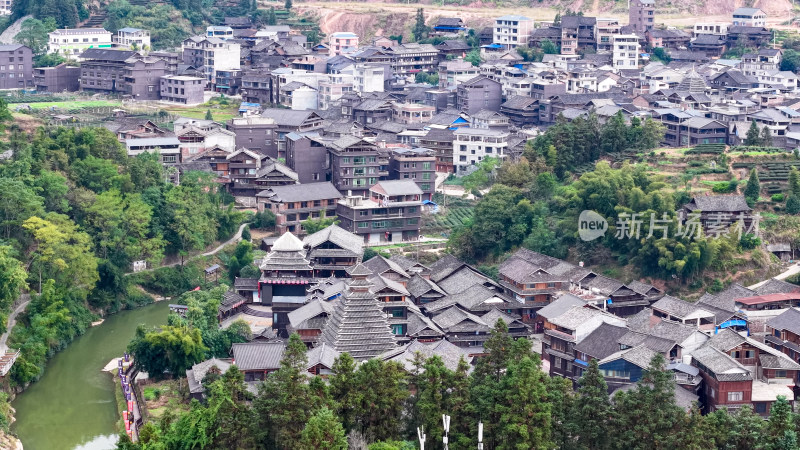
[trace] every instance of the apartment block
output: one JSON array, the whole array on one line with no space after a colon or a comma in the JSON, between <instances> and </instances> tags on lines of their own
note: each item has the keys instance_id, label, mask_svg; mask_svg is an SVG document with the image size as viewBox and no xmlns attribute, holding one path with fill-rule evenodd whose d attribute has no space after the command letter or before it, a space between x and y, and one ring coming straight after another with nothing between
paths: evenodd
<instances>
[{"instance_id":1,"label":"apartment block","mask_svg":"<svg viewBox=\"0 0 800 450\"><path fill-rule=\"evenodd\" d=\"M81 60L81 54L88 49L110 49L112 46L112 33L102 28L86 28L66 29L58 29L48 34L48 53L57 53L71 59Z\"/></svg>"},{"instance_id":2,"label":"apartment block","mask_svg":"<svg viewBox=\"0 0 800 450\"><path fill-rule=\"evenodd\" d=\"M0 45L0 89L17 89L32 88L34 85L32 63L32 53L31 49L25 46L17 44Z\"/></svg>"},{"instance_id":3,"label":"apartment block","mask_svg":"<svg viewBox=\"0 0 800 450\"><path fill-rule=\"evenodd\" d=\"M501 46L506 49L513 49L521 45L527 45L530 35L534 28L534 21L527 17L519 15L507 15L495 19L493 31L493 43Z\"/></svg>"}]
</instances>

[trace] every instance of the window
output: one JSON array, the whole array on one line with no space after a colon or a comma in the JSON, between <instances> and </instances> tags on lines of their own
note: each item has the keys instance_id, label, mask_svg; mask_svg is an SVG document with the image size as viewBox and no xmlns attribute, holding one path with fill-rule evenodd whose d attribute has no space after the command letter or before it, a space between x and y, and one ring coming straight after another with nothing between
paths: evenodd
<instances>
[{"instance_id":1,"label":"window","mask_svg":"<svg viewBox=\"0 0 800 450\"><path fill-rule=\"evenodd\" d=\"M369 222L359 222L357 225L359 229L369 228Z\"/></svg>"},{"instance_id":2,"label":"window","mask_svg":"<svg viewBox=\"0 0 800 450\"><path fill-rule=\"evenodd\" d=\"M423 162L422 165L422 169L425 170L430 170L431 168L431 162Z\"/></svg>"},{"instance_id":3,"label":"window","mask_svg":"<svg viewBox=\"0 0 800 450\"><path fill-rule=\"evenodd\" d=\"M359 216L364 217L365 217L369 215L369 211L359 211Z\"/></svg>"},{"instance_id":4,"label":"window","mask_svg":"<svg viewBox=\"0 0 800 450\"><path fill-rule=\"evenodd\" d=\"M750 359L755 358L755 351L753 350L746 350L745 353L745 358Z\"/></svg>"},{"instance_id":5,"label":"window","mask_svg":"<svg viewBox=\"0 0 800 450\"><path fill-rule=\"evenodd\" d=\"M411 218L407 219L407 224L410 225L417 225L418 223L418 219L416 218Z\"/></svg>"},{"instance_id":6,"label":"window","mask_svg":"<svg viewBox=\"0 0 800 450\"><path fill-rule=\"evenodd\" d=\"M393 324L392 327L392 333L395 335L402 335L404 334L403 325L401 324Z\"/></svg>"},{"instance_id":7,"label":"window","mask_svg":"<svg viewBox=\"0 0 800 450\"><path fill-rule=\"evenodd\" d=\"M289 214L286 216L287 220L288 221L295 221L296 219L296 214Z\"/></svg>"},{"instance_id":8,"label":"window","mask_svg":"<svg viewBox=\"0 0 800 450\"><path fill-rule=\"evenodd\" d=\"M733 402L742 401L743 399L743 392L728 392L728 400L729 402Z\"/></svg>"},{"instance_id":9,"label":"window","mask_svg":"<svg viewBox=\"0 0 800 450\"><path fill-rule=\"evenodd\" d=\"M777 370L776 369L774 378L787 378L787 374L786 370Z\"/></svg>"},{"instance_id":10,"label":"window","mask_svg":"<svg viewBox=\"0 0 800 450\"><path fill-rule=\"evenodd\" d=\"M740 357L740 351L736 350L738 351L732 351L731 350L730 355L732 358L739 359Z\"/></svg>"},{"instance_id":11,"label":"window","mask_svg":"<svg viewBox=\"0 0 800 450\"><path fill-rule=\"evenodd\" d=\"M758 403L754 403L754 411L759 414L766 414L767 412L767 403L763 402L756 402Z\"/></svg>"},{"instance_id":12,"label":"window","mask_svg":"<svg viewBox=\"0 0 800 450\"><path fill-rule=\"evenodd\" d=\"M422 174L422 179L425 180L430 180L431 178L431 174L430 172L426 172Z\"/></svg>"},{"instance_id":13,"label":"window","mask_svg":"<svg viewBox=\"0 0 800 450\"><path fill-rule=\"evenodd\" d=\"M415 207L411 206L413 207L408 207L407 210L408 213L416 213L417 210L416 207Z\"/></svg>"},{"instance_id":14,"label":"window","mask_svg":"<svg viewBox=\"0 0 800 450\"><path fill-rule=\"evenodd\" d=\"M404 308L392 308L391 311L391 317L397 318L401 318L405 316L405 312Z\"/></svg>"}]
</instances>

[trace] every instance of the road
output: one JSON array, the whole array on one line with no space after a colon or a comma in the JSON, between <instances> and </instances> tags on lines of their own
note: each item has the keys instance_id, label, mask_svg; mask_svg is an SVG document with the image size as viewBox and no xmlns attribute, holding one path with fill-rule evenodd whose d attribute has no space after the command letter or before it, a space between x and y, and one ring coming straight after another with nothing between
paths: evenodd
<instances>
[{"instance_id":1,"label":"road","mask_svg":"<svg viewBox=\"0 0 800 450\"><path fill-rule=\"evenodd\" d=\"M7 340L10 333L16 323L16 319L19 314L24 311L31 299L29 294L21 294L19 298L22 301L9 316L7 322L7 331L0 336L0 355L6 354L5 353L8 348L7 345Z\"/></svg>"},{"instance_id":2,"label":"road","mask_svg":"<svg viewBox=\"0 0 800 450\"><path fill-rule=\"evenodd\" d=\"M219 252L226 246L241 240L242 233L245 227L249 225L248 223L244 223L239 228L236 234L228 240L222 243L217 247L210 251L185 258L184 263L201 256L211 256ZM161 264L157 267L147 269L136 272L125 273L125 276L131 275L137 273L149 272L164 267L172 267L180 265L180 260L172 263Z\"/></svg>"},{"instance_id":3,"label":"road","mask_svg":"<svg viewBox=\"0 0 800 450\"><path fill-rule=\"evenodd\" d=\"M789 267L786 271L772 278L783 280L793 275L800 273L800 262L798 262ZM752 285L747 288L753 289L767 282L769 280L765 280L758 283Z\"/></svg>"}]
</instances>

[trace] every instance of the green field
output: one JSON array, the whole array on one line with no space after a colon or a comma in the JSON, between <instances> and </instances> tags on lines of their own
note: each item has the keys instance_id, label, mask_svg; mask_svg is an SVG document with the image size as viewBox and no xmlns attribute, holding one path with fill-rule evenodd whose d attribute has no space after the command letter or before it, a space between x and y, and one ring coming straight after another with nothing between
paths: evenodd
<instances>
[{"instance_id":1,"label":"green field","mask_svg":"<svg viewBox=\"0 0 800 450\"><path fill-rule=\"evenodd\" d=\"M67 110L84 108L105 107L120 107L121 103L117 101L107 100L77 100L75 101L53 102L28 103L32 109L46 109L52 107ZM14 109L21 104L10 104L10 109L14 110Z\"/></svg>"}]
</instances>

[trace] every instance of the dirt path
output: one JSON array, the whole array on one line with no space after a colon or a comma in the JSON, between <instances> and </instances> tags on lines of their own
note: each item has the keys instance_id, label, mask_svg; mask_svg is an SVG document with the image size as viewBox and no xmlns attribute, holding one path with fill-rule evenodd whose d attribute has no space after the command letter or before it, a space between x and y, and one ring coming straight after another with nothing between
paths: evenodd
<instances>
[{"instance_id":1,"label":"dirt path","mask_svg":"<svg viewBox=\"0 0 800 450\"><path fill-rule=\"evenodd\" d=\"M18 300L23 300L12 312L8 318L7 324L7 328L6 332L0 335L0 354L5 354L6 350L8 349L7 344L7 340L11 331L16 323L16 319L19 314L25 310L31 299L29 294L21 294Z\"/></svg>"},{"instance_id":2,"label":"dirt path","mask_svg":"<svg viewBox=\"0 0 800 450\"><path fill-rule=\"evenodd\" d=\"M0 34L0 44L10 44L14 43L13 38L20 32L22 23L33 16L29 15L23 17L19 19Z\"/></svg>"},{"instance_id":3,"label":"dirt path","mask_svg":"<svg viewBox=\"0 0 800 450\"><path fill-rule=\"evenodd\" d=\"M184 260L184 263L202 256L211 256L219 252L226 246L241 240L242 233L245 227L249 225L248 223L244 223L239 228L235 235L212 250L202 253L190 256ZM156 267L147 269L137 272L126 273L125 276L131 275L135 273L140 273L153 271L159 268L166 267L173 267L181 264L180 259L179 261L163 264Z\"/></svg>"},{"instance_id":4,"label":"dirt path","mask_svg":"<svg viewBox=\"0 0 800 450\"><path fill-rule=\"evenodd\" d=\"M793 275L800 273L800 262L798 262L789 267L786 271L772 278L783 280ZM765 283L770 280L765 280L747 287L750 289L753 289Z\"/></svg>"}]
</instances>

